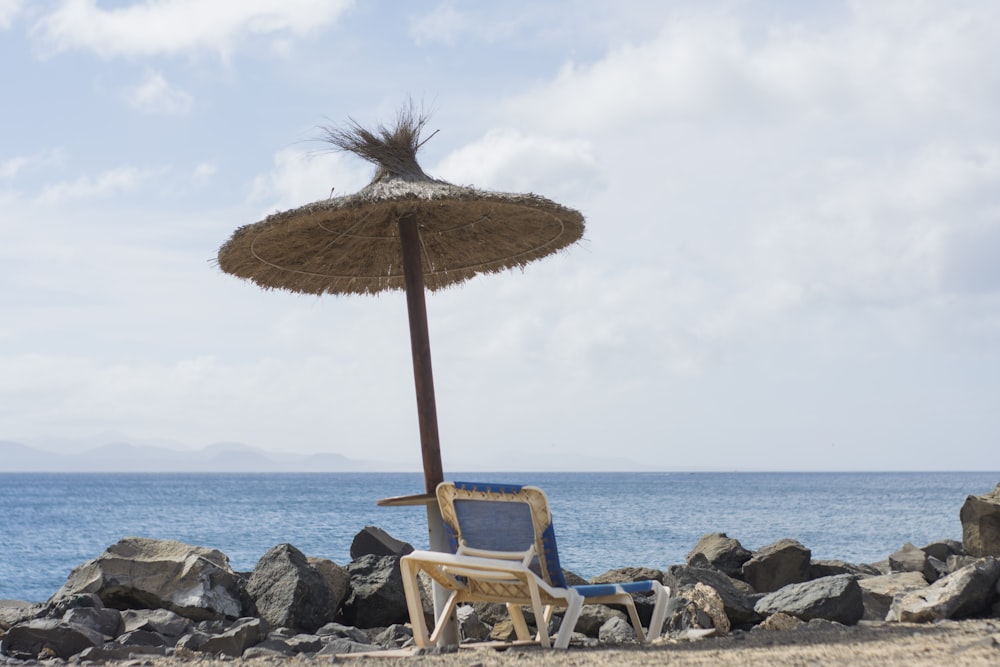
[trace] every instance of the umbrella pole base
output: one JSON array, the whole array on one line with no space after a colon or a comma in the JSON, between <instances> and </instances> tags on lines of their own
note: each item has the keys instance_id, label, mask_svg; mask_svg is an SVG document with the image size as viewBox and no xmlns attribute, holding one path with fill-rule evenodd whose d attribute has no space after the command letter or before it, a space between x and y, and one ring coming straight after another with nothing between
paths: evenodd
<instances>
[{"instance_id":1,"label":"umbrella pole base","mask_svg":"<svg viewBox=\"0 0 1000 667\"><path fill-rule=\"evenodd\" d=\"M429 543L430 550L445 553L450 551L440 511L437 502L427 503L427 512ZM453 611L450 618L445 621L438 643L439 646L458 645L460 641L457 619ZM437 624L441 623L440 614L448 599L448 592L436 583L432 584L433 595L434 615Z\"/></svg>"}]
</instances>

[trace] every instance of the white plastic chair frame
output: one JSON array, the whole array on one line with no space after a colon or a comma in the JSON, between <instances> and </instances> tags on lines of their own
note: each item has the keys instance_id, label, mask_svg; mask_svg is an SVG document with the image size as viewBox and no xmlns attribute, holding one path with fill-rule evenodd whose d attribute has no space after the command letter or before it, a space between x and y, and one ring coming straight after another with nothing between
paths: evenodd
<instances>
[{"instance_id":1,"label":"white plastic chair frame","mask_svg":"<svg viewBox=\"0 0 1000 667\"><path fill-rule=\"evenodd\" d=\"M567 648L584 603L620 604L625 607L640 642L647 643L660 635L669 603L669 589L654 581L631 584L607 584L572 587L566 585L559 563L547 498L540 488L527 486L472 484L444 482L437 487L437 495L443 521L453 534L454 554L428 551L414 551L401 559L402 578L415 642L419 647L436 645L446 624L441 621L450 617L459 603L478 602L504 602L512 619L517 639L528 642L532 637L522 611L522 606L531 606L539 630L534 639L547 648L553 645L547 630L555 609L564 609L562 622L554 642L554 648ZM469 500L521 503L530 510L534 542L523 549L498 550L473 548L467 544L456 510L456 503ZM417 576L422 570L439 585L451 592L435 623L433 631L428 634ZM644 632L630 591L650 591L654 597L654 608L649 630Z\"/></svg>"}]
</instances>

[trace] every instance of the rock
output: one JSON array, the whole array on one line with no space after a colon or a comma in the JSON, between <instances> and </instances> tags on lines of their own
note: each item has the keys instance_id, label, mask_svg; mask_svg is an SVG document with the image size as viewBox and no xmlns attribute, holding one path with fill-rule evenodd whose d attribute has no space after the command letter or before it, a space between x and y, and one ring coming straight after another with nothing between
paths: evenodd
<instances>
[{"instance_id":1,"label":"rock","mask_svg":"<svg viewBox=\"0 0 1000 667\"><path fill-rule=\"evenodd\" d=\"M742 578L753 586L756 591L763 593L773 592L789 584L805 582L810 579L810 568L811 552L796 540L784 539L762 548L742 565Z\"/></svg>"},{"instance_id":2,"label":"rock","mask_svg":"<svg viewBox=\"0 0 1000 667\"><path fill-rule=\"evenodd\" d=\"M170 641L159 633L147 630L133 630L124 633L115 640L116 644L124 646L138 646L161 647L171 646L176 642Z\"/></svg>"},{"instance_id":3,"label":"rock","mask_svg":"<svg viewBox=\"0 0 1000 667\"><path fill-rule=\"evenodd\" d=\"M114 609L89 607L70 609L63 615L62 620L72 624L86 626L108 638L115 638L125 630L121 611Z\"/></svg>"},{"instance_id":4,"label":"rock","mask_svg":"<svg viewBox=\"0 0 1000 667\"><path fill-rule=\"evenodd\" d=\"M412 640L413 636L412 631L409 626L400 624L392 624L376 635L373 639L373 643L381 647L389 649L400 648ZM470 609L467 605L465 608Z\"/></svg>"},{"instance_id":5,"label":"rock","mask_svg":"<svg viewBox=\"0 0 1000 667\"><path fill-rule=\"evenodd\" d=\"M810 564L810 579L816 579L828 576L833 576L843 574L848 574L860 576L878 576L882 574L878 569L870 565L862 564L854 564L839 560L812 560Z\"/></svg>"},{"instance_id":6,"label":"rock","mask_svg":"<svg viewBox=\"0 0 1000 667\"><path fill-rule=\"evenodd\" d=\"M563 569L564 580L568 586L584 585L589 582L575 573L569 570Z\"/></svg>"},{"instance_id":7,"label":"rock","mask_svg":"<svg viewBox=\"0 0 1000 667\"><path fill-rule=\"evenodd\" d=\"M166 637L178 638L191 630L193 624L190 620L168 610L161 609L153 610L128 610L121 612L124 627L124 631L146 630L158 633Z\"/></svg>"},{"instance_id":8,"label":"rock","mask_svg":"<svg viewBox=\"0 0 1000 667\"><path fill-rule=\"evenodd\" d=\"M357 560L364 556L390 556L401 557L414 551L412 545L394 538L383 530L374 526L366 526L354 537L350 549L351 560Z\"/></svg>"},{"instance_id":9,"label":"rock","mask_svg":"<svg viewBox=\"0 0 1000 667\"><path fill-rule=\"evenodd\" d=\"M2 637L2 633L11 627L23 621L28 620L44 609L43 605L32 605L31 603L12 600L0 600L0 637Z\"/></svg>"},{"instance_id":10,"label":"rock","mask_svg":"<svg viewBox=\"0 0 1000 667\"><path fill-rule=\"evenodd\" d=\"M861 589L855 577L851 575L838 575L789 585L765 596L755 604L755 612L766 616L781 612L789 614L806 621L814 619L824 619L848 625L856 624L863 617L864 609Z\"/></svg>"},{"instance_id":11,"label":"rock","mask_svg":"<svg viewBox=\"0 0 1000 667\"><path fill-rule=\"evenodd\" d=\"M456 613L459 630L461 638L468 640L482 641L488 638L492 629L480 619L471 605L462 605L457 608Z\"/></svg>"},{"instance_id":12,"label":"rock","mask_svg":"<svg viewBox=\"0 0 1000 667\"><path fill-rule=\"evenodd\" d=\"M921 548L927 555L943 562L947 562L953 556L965 556L967 555L961 542L949 539L945 539L932 542Z\"/></svg>"},{"instance_id":13,"label":"rock","mask_svg":"<svg viewBox=\"0 0 1000 667\"><path fill-rule=\"evenodd\" d=\"M241 615L240 587L225 555L220 551L187 545L176 541L128 537L111 546L100 556L74 569L65 583L49 601L54 604L88 592L98 595L105 606L117 609L164 608L194 620L236 618Z\"/></svg>"},{"instance_id":14,"label":"rock","mask_svg":"<svg viewBox=\"0 0 1000 667\"><path fill-rule=\"evenodd\" d=\"M590 580L590 584L619 583L625 583L654 580L663 584L663 572L652 568L644 567L626 567L610 570Z\"/></svg>"},{"instance_id":15,"label":"rock","mask_svg":"<svg viewBox=\"0 0 1000 667\"><path fill-rule=\"evenodd\" d=\"M488 638L493 641L511 642L517 639L515 629L513 623L509 618L505 618L494 624Z\"/></svg>"},{"instance_id":16,"label":"rock","mask_svg":"<svg viewBox=\"0 0 1000 667\"><path fill-rule=\"evenodd\" d=\"M362 643L353 641L347 638L332 638L315 656L333 656L341 654L360 653L365 653L380 650L380 647L367 643Z\"/></svg>"},{"instance_id":17,"label":"rock","mask_svg":"<svg viewBox=\"0 0 1000 667\"><path fill-rule=\"evenodd\" d=\"M132 660L142 656L167 656L168 646L142 646L107 644L102 646L96 646L85 649L78 655L81 662L103 662Z\"/></svg>"},{"instance_id":18,"label":"rock","mask_svg":"<svg viewBox=\"0 0 1000 667\"><path fill-rule=\"evenodd\" d=\"M350 591L350 576L345 568L328 559L308 557L307 562L318 572L325 582L327 588L330 592L330 605L336 611L347 597Z\"/></svg>"},{"instance_id":19,"label":"rock","mask_svg":"<svg viewBox=\"0 0 1000 667\"><path fill-rule=\"evenodd\" d=\"M600 628L598 634L600 641L606 644L616 644L637 643L638 640L634 629L630 623L622 618L612 617L605 622Z\"/></svg>"},{"instance_id":20,"label":"rock","mask_svg":"<svg viewBox=\"0 0 1000 667\"><path fill-rule=\"evenodd\" d=\"M267 638L260 643L245 650L242 657L245 660L280 658L294 656L296 653L284 640Z\"/></svg>"},{"instance_id":21,"label":"rock","mask_svg":"<svg viewBox=\"0 0 1000 667\"><path fill-rule=\"evenodd\" d=\"M578 618L574 631L590 637L599 637L600 628L611 618L619 618L623 620L627 618L624 612L612 608L601 604L592 604L588 605L584 605Z\"/></svg>"},{"instance_id":22,"label":"rock","mask_svg":"<svg viewBox=\"0 0 1000 667\"><path fill-rule=\"evenodd\" d=\"M365 632L358 628L333 622L326 625L316 631L316 635L326 640L337 638L346 638L358 643L369 643L370 641L368 636Z\"/></svg>"},{"instance_id":23,"label":"rock","mask_svg":"<svg viewBox=\"0 0 1000 667\"><path fill-rule=\"evenodd\" d=\"M384 627L394 623L406 623L409 619L402 582L398 557L390 556L377 557L369 555L353 561L346 567L351 577L351 593L342 607L342 616L345 622L359 628Z\"/></svg>"},{"instance_id":24,"label":"rock","mask_svg":"<svg viewBox=\"0 0 1000 667\"><path fill-rule=\"evenodd\" d=\"M244 618L236 621L229 629L222 633L211 637L200 645L198 649L199 652L216 656L241 657L246 649L264 640L267 636L268 626L265 620L258 618Z\"/></svg>"},{"instance_id":25,"label":"rock","mask_svg":"<svg viewBox=\"0 0 1000 667\"><path fill-rule=\"evenodd\" d=\"M311 634L297 634L283 640L283 643L291 649L295 653L315 653L321 650L325 645L322 637Z\"/></svg>"},{"instance_id":26,"label":"rock","mask_svg":"<svg viewBox=\"0 0 1000 667\"><path fill-rule=\"evenodd\" d=\"M797 630L806 624L806 622L792 615L783 612L779 612L770 616L753 628L753 631L788 631Z\"/></svg>"},{"instance_id":27,"label":"rock","mask_svg":"<svg viewBox=\"0 0 1000 667\"><path fill-rule=\"evenodd\" d=\"M761 597L746 583L728 576L719 570L680 565L672 565L664 574L664 584L670 587L673 595L682 594L699 583L709 586L715 590L723 601L725 612L732 626L746 626L755 624L762 619L754 610L754 604Z\"/></svg>"},{"instance_id":28,"label":"rock","mask_svg":"<svg viewBox=\"0 0 1000 667\"><path fill-rule=\"evenodd\" d=\"M924 551L909 543L907 543L889 557L889 565L893 572L920 572L926 580L931 583L939 579L940 571L945 569L945 564L939 560L940 569L931 562L932 558Z\"/></svg>"},{"instance_id":29,"label":"rock","mask_svg":"<svg viewBox=\"0 0 1000 667\"><path fill-rule=\"evenodd\" d=\"M979 496L969 495L960 511L960 518L962 525L963 546L968 555L979 557L993 556L1000 557L1000 482L990 493Z\"/></svg>"},{"instance_id":30,"label":"rock","mask_svg":"<svg viewBox=\"0 0 1000 667\"><path fill-rule=\"evenodd\" d=\"M720 571L731 577L742 578L742 567L753 555L750 551L745 549L736 539L730 538L724 533L710 533L701 537L698 542L686 558L688 564L695 567L709 567Z\"/></svg>"},{"instance_id":31,"label":"rock","mask_svg":"<svg viewBox=\"0 0 1000 667\"><path fill-rule=\"evenodd\" d=\"M254 602L260 616L275 628L284 626L307 632L313 632L325 624L334 620L336 611L326 579L309 563L303 553L290 544L281 544L270 549L257 563L247 585L247 592Z\"/></svg>"},{"instance_id":32,"label":"rock","mask_svg":"<svg viewBox=\"0 0 1000 667\"><path fill-rule=\"evenodd\" d=\"M926 587L928 582L920 572L898 572L890 574L860 579L858 583L862 590L862 597L864 608L863 620L885 620L892 603L897 597Z\"/></svg>"},{"instance_id":33,"label":"rock","mask_svg":"<svg viewBox=\"0 0 1000 667\"><path fill-rule=\"evenodd\" d=\"M49 618L26 621L11 627L4 636L0 647L3 655L22 660L29 660L52 656L66 660L90 647L103 645L104 637L99 633L89 628Z\"/></svg>"},{"instance_id":34,"label":"rock","mask_svg":"<svg viewBox=\"0 0 1000 667\"><path fill-rule=\"evenodd\" d=\"M972 616L989 611L997 596L996 585L1000 577L1000 561L994 558L984 558L945 577L925 588L908 593L894 600L886 620L906 622L929 622L944 619L958 619Z\"/></svg>"},{"instance_id":35,"label":"rock","mask_svg":"<svg viewBox=\"0 0 1000 667\"><path fill-rule=\"evenodd\" d=\"M729 633L731 627L729 619L725 611L723 601L715 589L702 583L697 583L686 595L690 602L695 605L711 619L711 625L715 631L715 636L723 636Z\"/></svg>"}]
</instances>

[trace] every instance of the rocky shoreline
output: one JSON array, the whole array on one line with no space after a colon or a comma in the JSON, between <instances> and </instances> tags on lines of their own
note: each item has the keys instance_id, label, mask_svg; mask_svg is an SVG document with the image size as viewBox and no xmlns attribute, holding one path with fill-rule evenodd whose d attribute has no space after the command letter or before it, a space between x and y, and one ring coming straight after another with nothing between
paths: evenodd
<instances>
[{"instance_id":1,"label":"rocky shoreline","mask_svg":"<svg viewBox=\"0 0 1000 667\"><path fill-rule=\"evenodd\" d=\"M96 558L74 569L61 589L42 605L0 600L0 664L21 665L41 660L150 663L186 661L249 660L287 664L364 655L377 663L418 655L441 664L495 664L499 651L477 652L473 663L457 661L475 647L506 648L505 653L529 651L541 662L563 664L559 653L512 645L513 629L503 605L483 604L461 607L457 615L464 648L413 649L398 560L413 548L372 526L357 534L351 549L351 562L342 566L325 559L310 558L288 543L273 547L248 573L233 572L226 555L216 550L168 541L137 537L123 539ZM674 602L661 639L650 646L640 646L622 611L602 605L587 605L578 622L570 649L587 648L587 665L617 660L644 665L651 652L670 651L670 660L692 665L712 651L787 649L792 661L807 659L815 647L848 647L853 653L874 639L888 652L897 640L913 649L920 635L945 635L962 644L966 657L976 655L1000 664L1000 483L990 494L969 497L961 509L963 541L941 540L919 547L907 543L880 563L861 564L813 559L807 546L788 538L752 552L724 533L705 534L689 552L684 563L661 570L628 567L605 572L590 583L655 579L670 587ZM637 599L641 619L648 624L651 606ZM570 584L584 582L567 571ZM425 595L425 613L431 614L429 595Z\"/></svg>"}]
</instances>

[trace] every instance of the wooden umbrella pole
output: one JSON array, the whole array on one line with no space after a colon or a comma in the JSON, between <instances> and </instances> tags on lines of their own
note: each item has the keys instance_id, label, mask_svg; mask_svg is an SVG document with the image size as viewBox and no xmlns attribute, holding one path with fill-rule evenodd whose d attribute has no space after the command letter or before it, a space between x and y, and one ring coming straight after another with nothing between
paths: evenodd
<instances>
[{"instance_id":1,"label":"wooden umbrella pole","mask_svg":"<svg viewBox=\"0 0 1000 667\"><path fill-rule=\"evenodd\" d=\"M408 313L422 457L426 493L435 493L437 485L443 481L443 471L441 457L426 308L420 238L415 214L405 212L398 221Z\"/></svg>"},{"instance_id":2,"label":"wooden umbrella pole","mask_svg":"<svg viewBox=\"0 0 1000 667\"><path fill-rule=\"evenodd\" d=\"M443 482L443 476L426 310L420 238L415 214L405 212L398 221L409 322L424 475L426 492L433 496L439 483ZM426 504L430 550L445 552L449 550L439 507L435 499ZM439 644L459 644L457 619L452 615L443 625ZM434 616L438 622L447 602L448 593L436 583L433 587Z\"/></svg>"}]
</instances>

